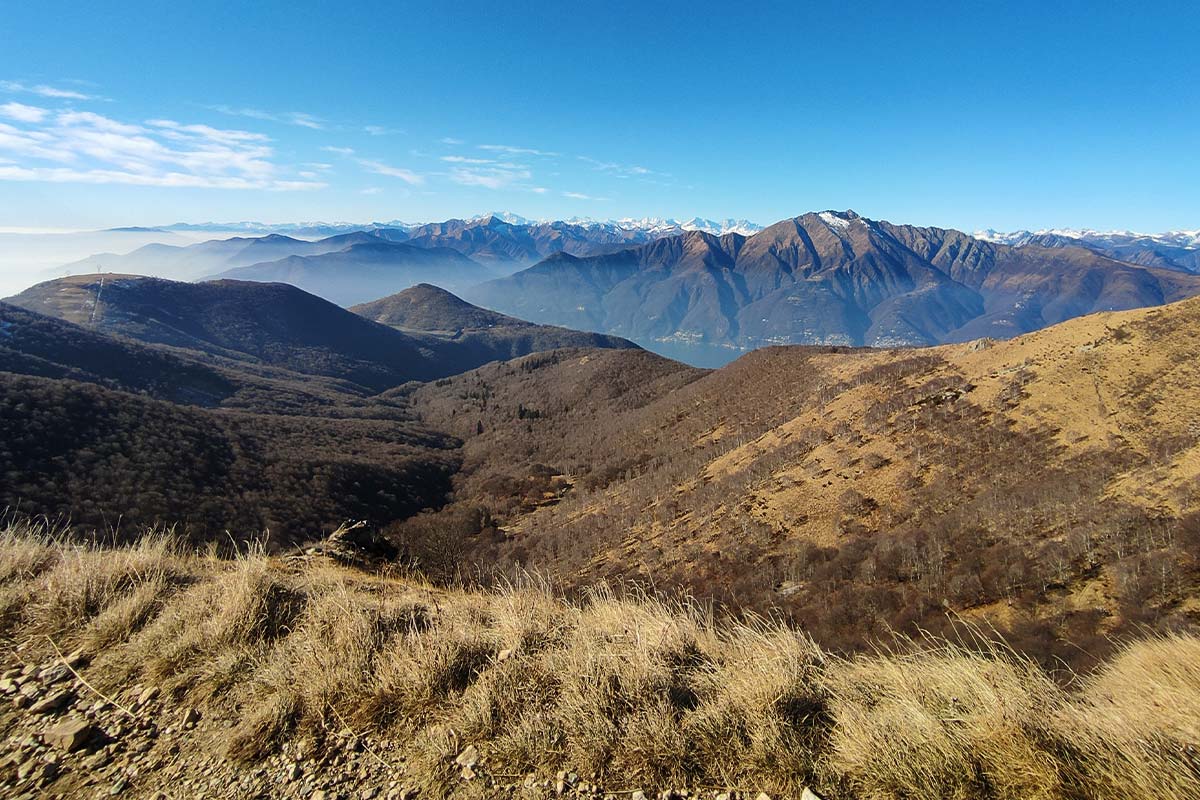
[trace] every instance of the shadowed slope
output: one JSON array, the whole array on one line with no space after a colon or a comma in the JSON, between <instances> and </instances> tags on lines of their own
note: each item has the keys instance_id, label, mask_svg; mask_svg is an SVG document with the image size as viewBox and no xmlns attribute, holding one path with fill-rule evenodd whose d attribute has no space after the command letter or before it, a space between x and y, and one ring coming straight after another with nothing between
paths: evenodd
<instances>
[{"instance_id":1,"label":"shadowed slope","mask_svg":"<svg viewBox=\"0 0 1200 800\"><path fill-rule=\"evenodd\" d=\"M631 342L617 337L531 323L471 305L445 290L425 283L388 297L352 307L354 313L409 334L427 336L453 343L460 353L458 361L463 371L497 360L506 360L537 352L569 347L628 349L638 347Z\"/></svg>"},{"instance_id":2,"label":"shadowed slope","mask_svg":"<svg viewBox=\"0 0 1200 800\"><path fill-rule=\"evenodd\" d=\"M428 344L367 320L289 285L235 281L217 281L195 284L121 275L86 276L66 278L39 284L7 301L34 311L143 341L280 366L291 370L345 379L378 390L410 380L425 380L445 374Z\"/></svg>"}]
</instances>

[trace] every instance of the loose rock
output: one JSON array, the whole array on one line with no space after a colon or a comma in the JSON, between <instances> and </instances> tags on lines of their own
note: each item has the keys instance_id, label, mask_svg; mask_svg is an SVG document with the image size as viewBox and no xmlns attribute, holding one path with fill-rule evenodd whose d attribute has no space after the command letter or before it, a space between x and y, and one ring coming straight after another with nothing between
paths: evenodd
<instances>
[{"instance_id":1,"label":"loose rock","mask_svg":"<svg viewBox=\"0 0 1200 800\"><path fill-rule=\"evenodd\" d=\"M462 767L473 767L479 762L479 750L473 745L469 745L462 750L455 760L456 764Z\"/></svg>"},{"instance_id":2,"label":"loose rock","mask_svg":"<svg viewBox=\"0 0 1200 800\"><path fill-rule=\"evenodd\" d=\"M85 719L80 718L63 722L45 731L42 738L50 746L66 752L72 752L83 747L96 737L97 731L95 727Z\"/></svg>"},{"instance_id":3,"label":"loose rock","mask_svg":"<svg viewBox=\"0 0 1200 800\"><path fill-rule=\"evenodd\" d=\"M62 690L54 690L41 699L33 703L30 707L30 712L36 714L49 714L58 712L74 700L74 694L70 692Z\"/></svg>"}]
</instances>

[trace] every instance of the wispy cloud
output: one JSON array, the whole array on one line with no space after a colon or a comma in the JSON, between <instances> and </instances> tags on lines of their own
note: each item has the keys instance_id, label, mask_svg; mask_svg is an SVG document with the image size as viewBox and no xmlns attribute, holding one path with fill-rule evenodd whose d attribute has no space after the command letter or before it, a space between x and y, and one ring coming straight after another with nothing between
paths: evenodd
<instances>
[{"instance_id":1,"label":"wispy cloud","mask_svg":"<svg viewBox=\"0 0 1200 800\"><path fill-rule=\"evenodd\" d=\"M0 106L0 116L22 122L34 123L42 121L49 112L43 108L25 105L20 103L10 102Z\"/></svg>"},{"instance_id":2,"label":"wispy cloud","mask_svg":"<svg viewBox=\"0 0 1200 800\"><path fill-rule=\"evenodd\" d=\"M286 121L290 124L315 130L323 130L326 124L320 119L312 115L299 112L289 112L285 117Z\"/></svg>"},{"instance_id":3,"label":"wispy cloud","mask_svg":"<svg viewBox=\"0 0 1200 800\"><path fill-rule=\"evenodd\" d=\"M368 195L374 195L381 194L384 190L380 187L368 187L361 190L359 194Z\"/></svg>"},{"instance_id":4,"label":"wispy cloud","mask_svg":"<svg viewBox=\"0 0 1200 800\"><path fill-rule=\"evenodd\" d=\"M403 168L394 167L382 162L368 159L358 159L358 163L365 169L370 172L381 175L400 179L412 185L419 185L424 183L424 177L410 170Z\"/></svg>"},{"instance_id":5,"label":"wispy cloud","mask_svg":"<svg viewBox=\"0 0 1200 800\"><path fill-rule=\"evenodd\" d=\"M204 106L209 109L228 116L234 116L298 126L314 130L324 130L327 125L326 121L316 115L304 112L295 111L283 112L273 112L255 108L238 108L220 104Z\"/></svg>"},{"instance_id":6,"label":"wispy cloud","mask_svg":"<svg viewBox=\"0 0 1200 800\"><path fill-rule=\"evenodd\" d=\"M261 134L161 119L132 124L90 112L70 111L47 112L39 116L27 113L19 126L0 122L0 152L13 159L0 168L0 180L128 184L132 185L294 191L325 187L321 181L296 179L274 161L269 138Z\"/></svg>"},{"instance_id":7,"label":"wispy cloud","mask_svg":"<svg viewBox=\"0 0 1200 800\"><path fill-rule=\"evenodd\" d=\"M444 137L439 141L443 144L450 145L462 145L466 143L462 140L457 138L449 137Z\"/></svg>"},{"instance_id":8,"label":"wispy cloud","mask_svg":"<svg viewBox=\"0 0 1200 800\"><path fill-rule=\"evenodd\" d=\"M613 174L619 177L655 176L668 177L667 173L658 172L639 165L629 165L613 162L607 162L587 156L577 156L577 159L591 165L594 170Z\"/></svg>"},{"instance_id":9,"label":"wispy cloud","mask_svg":"<svg viewBox=\"0 0 1200 800\"><path fill-rule=\"evenodd\" d=\"M478 168L463 168L452 169L450 173L450 180L458 184L466 186L477 186L492 189L501 189L511 186L520 181L530 179L533 175L527 170L512 170L492 167Z\"/></svg>"},{"instance_id":10,"label":"wispy cloud","mask_svg":"<svg viewBox=\"0 0 1200 800\"><path fill-rule=\"evenodd\" d=\"M100 99L93 96L74 90L60 88L43 84L31 85L16 81L7 81L0 81L0 89L6 92L15 93L31 94L47 98L81 100Z\"/></svg>"},{"instance_id":11,"label":"wispy cloud","mask_svg":"<svg viewBox=\"0 0 1200 800\"><path fill-rule=\"evenodd\" d=\"M479 149L496 152L502 152L511 155L528 155L548 157L552 157L560 155L559 153L530 148L496 144L484 144L478 146Z\"/></svg>"},{"instance_id":12,"label":"wispy cloud","mask_svg":"<svg viewBox=\"0 0 1200 800\"><path fill-rule=\"evenodd\" d=\"M592 196L587 194L576 192L561 192L562 196L566 198L579 200L592 201L606 201L608 198Z\"/></svg>"},{"instance_id":13,"label":"wispy cloud","mask_svg":"<svg viewBox=\"0 0 1200 800\"><path fill-rule=\"evenodd\" d=\"M397 178L413 185L422 185L425 181L425 177L409 169L393 166L381 161L374 159L359 157L355 149L349 147L325 146L321 150L350 158L365 170L374 174Z\"/></svg>"},{"instance_id":14,"label":"wispy cloud","mask_svg":"<svg viewBox=\"0 0 1200 800\"><path fill-rule=\"evenodd\" d=\"M494 159L483 159L466 157L458 155L442 156L439 160L450 163L473 164L479 165L496 163Z\"/></svg>"}]
</instances>

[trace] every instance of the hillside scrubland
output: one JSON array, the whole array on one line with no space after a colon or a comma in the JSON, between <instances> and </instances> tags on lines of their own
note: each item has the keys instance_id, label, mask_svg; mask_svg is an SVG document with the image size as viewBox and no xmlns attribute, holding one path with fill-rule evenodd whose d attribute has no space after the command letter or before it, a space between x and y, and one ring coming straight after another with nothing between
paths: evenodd
<instances>
[{"instance_id":1,"label":"hillside scrubland","mask_svg":"<svg viewBox=\"0 0 1200 800\"><path fill-rule=\"evenodd\" d=\"M1200 353L1194 333L1200 325L1200 301L1190 300L1159 308L1088 316L1008 341L987 340L913 351L790 347L759 350L716 372L696 370L643 353L558 351L491 366L418 388L409 397L424 424L465 440L452 504L394 526L428 569L460 570L462 564L490 564L493 571L536 569L579 588L600 580L631 579L689 592L740 608L780 609L828 647L859 649L892 632L943 631L949 609L996 627L1024 651L1087 668L1118 637L1150 627L1166 631L1192 628L1200 605Z\"/></svg>"}]
</instances>

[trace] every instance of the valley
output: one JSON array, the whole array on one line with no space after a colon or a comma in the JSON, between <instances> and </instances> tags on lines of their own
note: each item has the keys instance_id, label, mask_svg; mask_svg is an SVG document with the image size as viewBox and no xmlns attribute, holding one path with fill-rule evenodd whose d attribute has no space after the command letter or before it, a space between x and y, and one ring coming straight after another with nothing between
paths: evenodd
<instances>
[{"instance_id":1,"label":"valley","mask_svg":"<svg viewBox=\"0 0 1200 800\"><path fill-rule=\"evenodd\" d=\"M34 286L3 307L7 334L0 344L6 376L5 506L80 524L135 531L146 525L177 525L196 542L233 528L248 536L269 529L272 550L315 542L346 521L364 521L429 576L449 578L471 570L484 585L535 571L569 592L615 580L692 594L730 609L786 614L827 646L855 651L891 634L950 630L961 616L997 628L1030 652L1080 666L1110 650L1112 638L1147 624L1165 630L1193 624L1200 566L1191 554L1198 509L1200 384L1194 338L1200 301L1085 316L1022 336L912 349L804 345L759 349L716 371L686 366L614 337L531 323L470 304L429 284L347 310L289 286L227 280L196 284L101 274Z\"/></svg>"}]
</instances>

